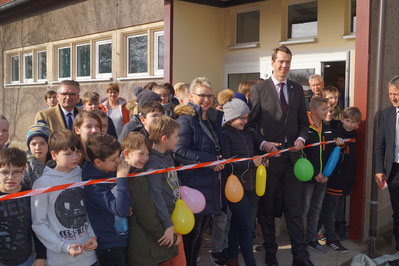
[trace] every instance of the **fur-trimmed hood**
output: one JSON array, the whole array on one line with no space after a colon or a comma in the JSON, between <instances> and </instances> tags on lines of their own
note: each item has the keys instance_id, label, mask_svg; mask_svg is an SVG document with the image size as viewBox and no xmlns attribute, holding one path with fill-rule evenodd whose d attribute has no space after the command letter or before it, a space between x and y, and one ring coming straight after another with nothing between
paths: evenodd
<instances>
[{"instance_id":1,"label":"fur-trimmed hood","mask_svg":"<svg viewBox=\"0 0 399 266\"><path fill-rule=\"evenodd\" d=\"M174 117L176 120L179 116L184 115L196 116L196 112L193 106L191 105L177 105L174 109Z\"/></svg>"}]
</instances>

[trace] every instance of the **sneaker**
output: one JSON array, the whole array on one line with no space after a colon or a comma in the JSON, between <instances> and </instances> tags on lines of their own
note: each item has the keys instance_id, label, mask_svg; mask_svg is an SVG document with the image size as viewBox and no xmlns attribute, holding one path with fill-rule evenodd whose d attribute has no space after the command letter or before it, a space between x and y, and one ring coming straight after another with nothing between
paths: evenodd
<instances>
[{"instance_id":1,"label":"sneaker","mask_svg":"<svg viewBox=\"0 0 399 266\"><path fill-rule=\"evenodd\" d=\"M308 245L311 249L319 253L325 254L326 253L327 253L326 249L321 245L319 243L316 239L315 241L309 242Z\"/></svg>"},{"instance_id":2,"label":"sneaker","mask_svg":"<svg viewBox=\"0 0 399 266\"><path fill-rule=\"evenodd\" d=\"M226 265L226 261L227 262L223 252L211 252L210 257L214 264L217 265L221 266L222 265Z\"/></svg>"},{"instance_id":3,"label":"sneaker","mask_svg":"<svg viewBox=\"0 0 399 266\"><path fill-rule=\"evenodd\" d=\"M327 241L326 245L332 249L338 252L345 253L343 254L349 253L349 250L342 245L339 240L335 240L337 241L330 241L332 242Z\"/></svg>"}]
</instances>

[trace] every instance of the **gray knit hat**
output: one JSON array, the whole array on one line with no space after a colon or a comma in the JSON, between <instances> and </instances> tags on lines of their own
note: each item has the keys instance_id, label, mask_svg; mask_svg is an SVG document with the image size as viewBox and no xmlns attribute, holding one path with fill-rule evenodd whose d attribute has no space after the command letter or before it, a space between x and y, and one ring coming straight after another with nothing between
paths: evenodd
<instances>
[{"instance_id":1,"label":"gray knit hat","mask_svg":"<svg viewBox=\"0 0 399 266\"><path fill-rule=\"evenodd\" d=\"M241 100L237 98L233 98L225 103L223 106L223 109L226 122L228 122L237 118L241 117L242 115L250 113L250 109L249 109L248 105Z\"/></svg>"},{"instance_id":2,"label":"gray knit hat","mask_svg":"<svg viewBox=\"0 0 399 266\"><path fill-rule=\"evenodd\" d=\"M138 94L136 99L140 110L140 107L141 109L143 105L148 102L160 102L161 100L160 96L156 93L148 89L144 89Z\"/></svg>"},{"instance_id":3,"label":"gray knit hat","mask_svg":"<svg viewBox=\"0 0 399 266\"><path fill-rule=\"evenodd\" d=\"M51 133L51 131L46 123L37 121L39 122L34 124L28 129L27 136L27 145L29 150L29 145L33 137L37 136L41 136L42 137L48 142L49 137Z\"/></svg>"}]
</instances>

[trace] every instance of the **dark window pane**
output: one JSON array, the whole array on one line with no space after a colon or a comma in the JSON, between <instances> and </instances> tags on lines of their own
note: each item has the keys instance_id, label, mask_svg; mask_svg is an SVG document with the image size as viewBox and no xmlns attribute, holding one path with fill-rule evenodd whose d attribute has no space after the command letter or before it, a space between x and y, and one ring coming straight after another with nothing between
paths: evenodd
<instances>
[{"instance_id":1,"label":"dark window pane","mask_svg":"<svg viewBox=\"0 0 399 266\"><path fill-rule=\"evenodd\" d=\"M288 6L288 37L291 38L310 37L317 36L317 1L313 1L311 2Z\"/></svg>"},{"instance_id":2,"label":"dark window pane","mask_svg":"<svg viewBox=\"0 0 399 266\"><path fill-rule=\"evenodd\" d=\"M68 78L71 76L70 73L70 47L66 48L59 49L59 78Z\"/></svg>"},{"instance_id":3,"label":"dark window pane","mask_svg":"<svg viewBox=\"0 0 399 266\"><path fill-rule=\"evenodd\" d=\"M98 72L99 74L110 73L112 73L112 44L110 43L106 43L108 44L104 44L98 45L98 57L99 55L98 63L99 61Z\"/></svg>"},{"instance_id":4,"label":"dark window pane","mask_svg":"<svg viewBox=\"0 0 399 266\"><path fill-rule=\"evenodd\" d=\"M239 43L258 42L259 40L259 22L260 14L259 9L258 11L254 11L250 12L242 13L237 14L237 22L236 43L239 44Z\"/></svg>"},{"instance_id":5,"label":"dark window pane","mask_svg":"<svg viewBox=\"0 0 399 266\"><path fill-rule=\"evenodd\" d=\"M38 55L38 75L37 79L46 79L47 77L47 61L46 52L39 52Z\"/></svg>"},{"instance_id":6,"label":"dark window pane","mask_svg":"<svg viewBox=\"0 0 399 266\"><path fill-rule=\"evenodd\" d=\"M143 35L143 36L132 37L128 39L128 73L146 73L148 68L147 58L148 50L147 45L148 47L147 35Z\"/></svg>"},{"instance_id":7,"label":"dark window pane","mask_svg":"<svg viewBox=\"0 0 399 266\"><path fill-rule=\"evenodd\" d=\"M24 78L27 79L32 79L32 55L25 55L24 58Z\"/></svg>"},{"instance_id":8,"label":"dark window pane","mask_svg":"<svg viewBox=\"0 0 399 266\"><path fill-rule=\"evenodd\" d=\"M249 80L255 80L259 78L260 77L260 73L259 72L257 73L242 73L232 74L228 74L228 88L229 88L234 91L237 92L239 84L244 81Z\"/></svg>"},{"instance_id":9,"label":"dark window pane","mask_svg":"<svg viewBox=\"0 0 399 266\"><path fill-rule=\"evenodd\" d=\"M19 56L12 56L11 59L11 81L19 81Z\"/></svg>"},{"instance_id":10,"label":"dark window pane","mask_svg":"<svg viewBox=\"0 0 399 266\"><path fill-rule=\"evenodd\" d=\"M90 76L90 44L86 45L77 46L77 77L85 77Z\"/></svg>"},{"instance_id":11,"label":"dark window pane","mask_svg":"<svg viewBox=\"0 0 399 266\"><path fill-rule=\"evenodd\" d=\"M351 0L351 32L356 32L356 0Z\"/></svg>"},{"instance_id":12,"label":"dark window pane","mask_svg":"<svg viewBox=\"0 0 399 266\"><path fill-rule=\"evenodd\" d=\"M288 79L289 79L297 83L298 83L304 87L308 87L309 90L309 82L308 80L311 75L315 74L315 69L313 68L309 69L291 69L288 75Z\"/></svg>"},{"instance_id":13,"label":"dark window pane","mask_svg":"<svg viewBox=\"0 0 399 266\"><path fill-rule=\"evenodd\" d=\"M158 35L158 70L163 70L164 68L164 35L160 35L159 37Z\"/></svg>"}]
</instances>

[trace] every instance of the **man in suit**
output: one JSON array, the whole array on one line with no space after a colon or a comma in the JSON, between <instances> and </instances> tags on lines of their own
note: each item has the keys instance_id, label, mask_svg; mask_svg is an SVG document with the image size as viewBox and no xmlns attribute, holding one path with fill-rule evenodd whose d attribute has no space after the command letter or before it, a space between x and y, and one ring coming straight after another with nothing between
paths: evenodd
<instances>
[{"instance_id":1,"label":"man in suit","mask_svg":"<svg viewBox=\"0 0 399 266\"><path fill-rule=\"evenodd\" d=\"M392 104L392 106L385 109L380 112L377 127L377 132L375 140L375 170L376 168L375 180L379 186L383 186L387 181L393 212L394 235L396 243L396 249L399 250L399 76L396 76L391 79L388 85L389 89L389 98Z\"/></svg>"},{"instance_id":2,"label":"man in suit","mask_svg":"<svg viewBox=\"0 0 399 266\"><path fill-rule=\"evenodd\" d=\"M248 127L255 132L259 133L257 137L263 140L260 148L266 152L275 151L277 147L286 148L294 146L296 151L300 151L303 147L306 139L309 124L306 109L303 89L301 85L287 79L290 68L292 53L285 45L274 49L272 59L273 75L268 79L253 86L249 100L251 111L249 116ZM293 167L301 152L287 152L278 157L269 158L268 179L265 195L259 199L258 218L261 225L264 238L265 258L266 265L278 265L276 254L278 247L275 237L275 219L274 214L276 194L281 192L283 197L283 208L291 241L293 257L293 265L313 265L309 258L304 237L303 221L301 216L302 202L302 183L294 176Z\"/></svg>"},{"instance_id":3,"label":"man in suit","mask_svg":"<svg viewBox=\"0 0 399 266\"><path fill-rule=\"evenodd\" d=\"M50 109L44 110L37 113L35 119L35 123L39 120L44 120L52 131L53 132L57 130L64 129L68 129L73 130L73 126L76 115L80 112L80 108L74 107L79 100L79 90L77 86L77 83L71 80L63 80L60 84L57 92L57 96L58 104Z\"/></svg>"}]
</instances>

